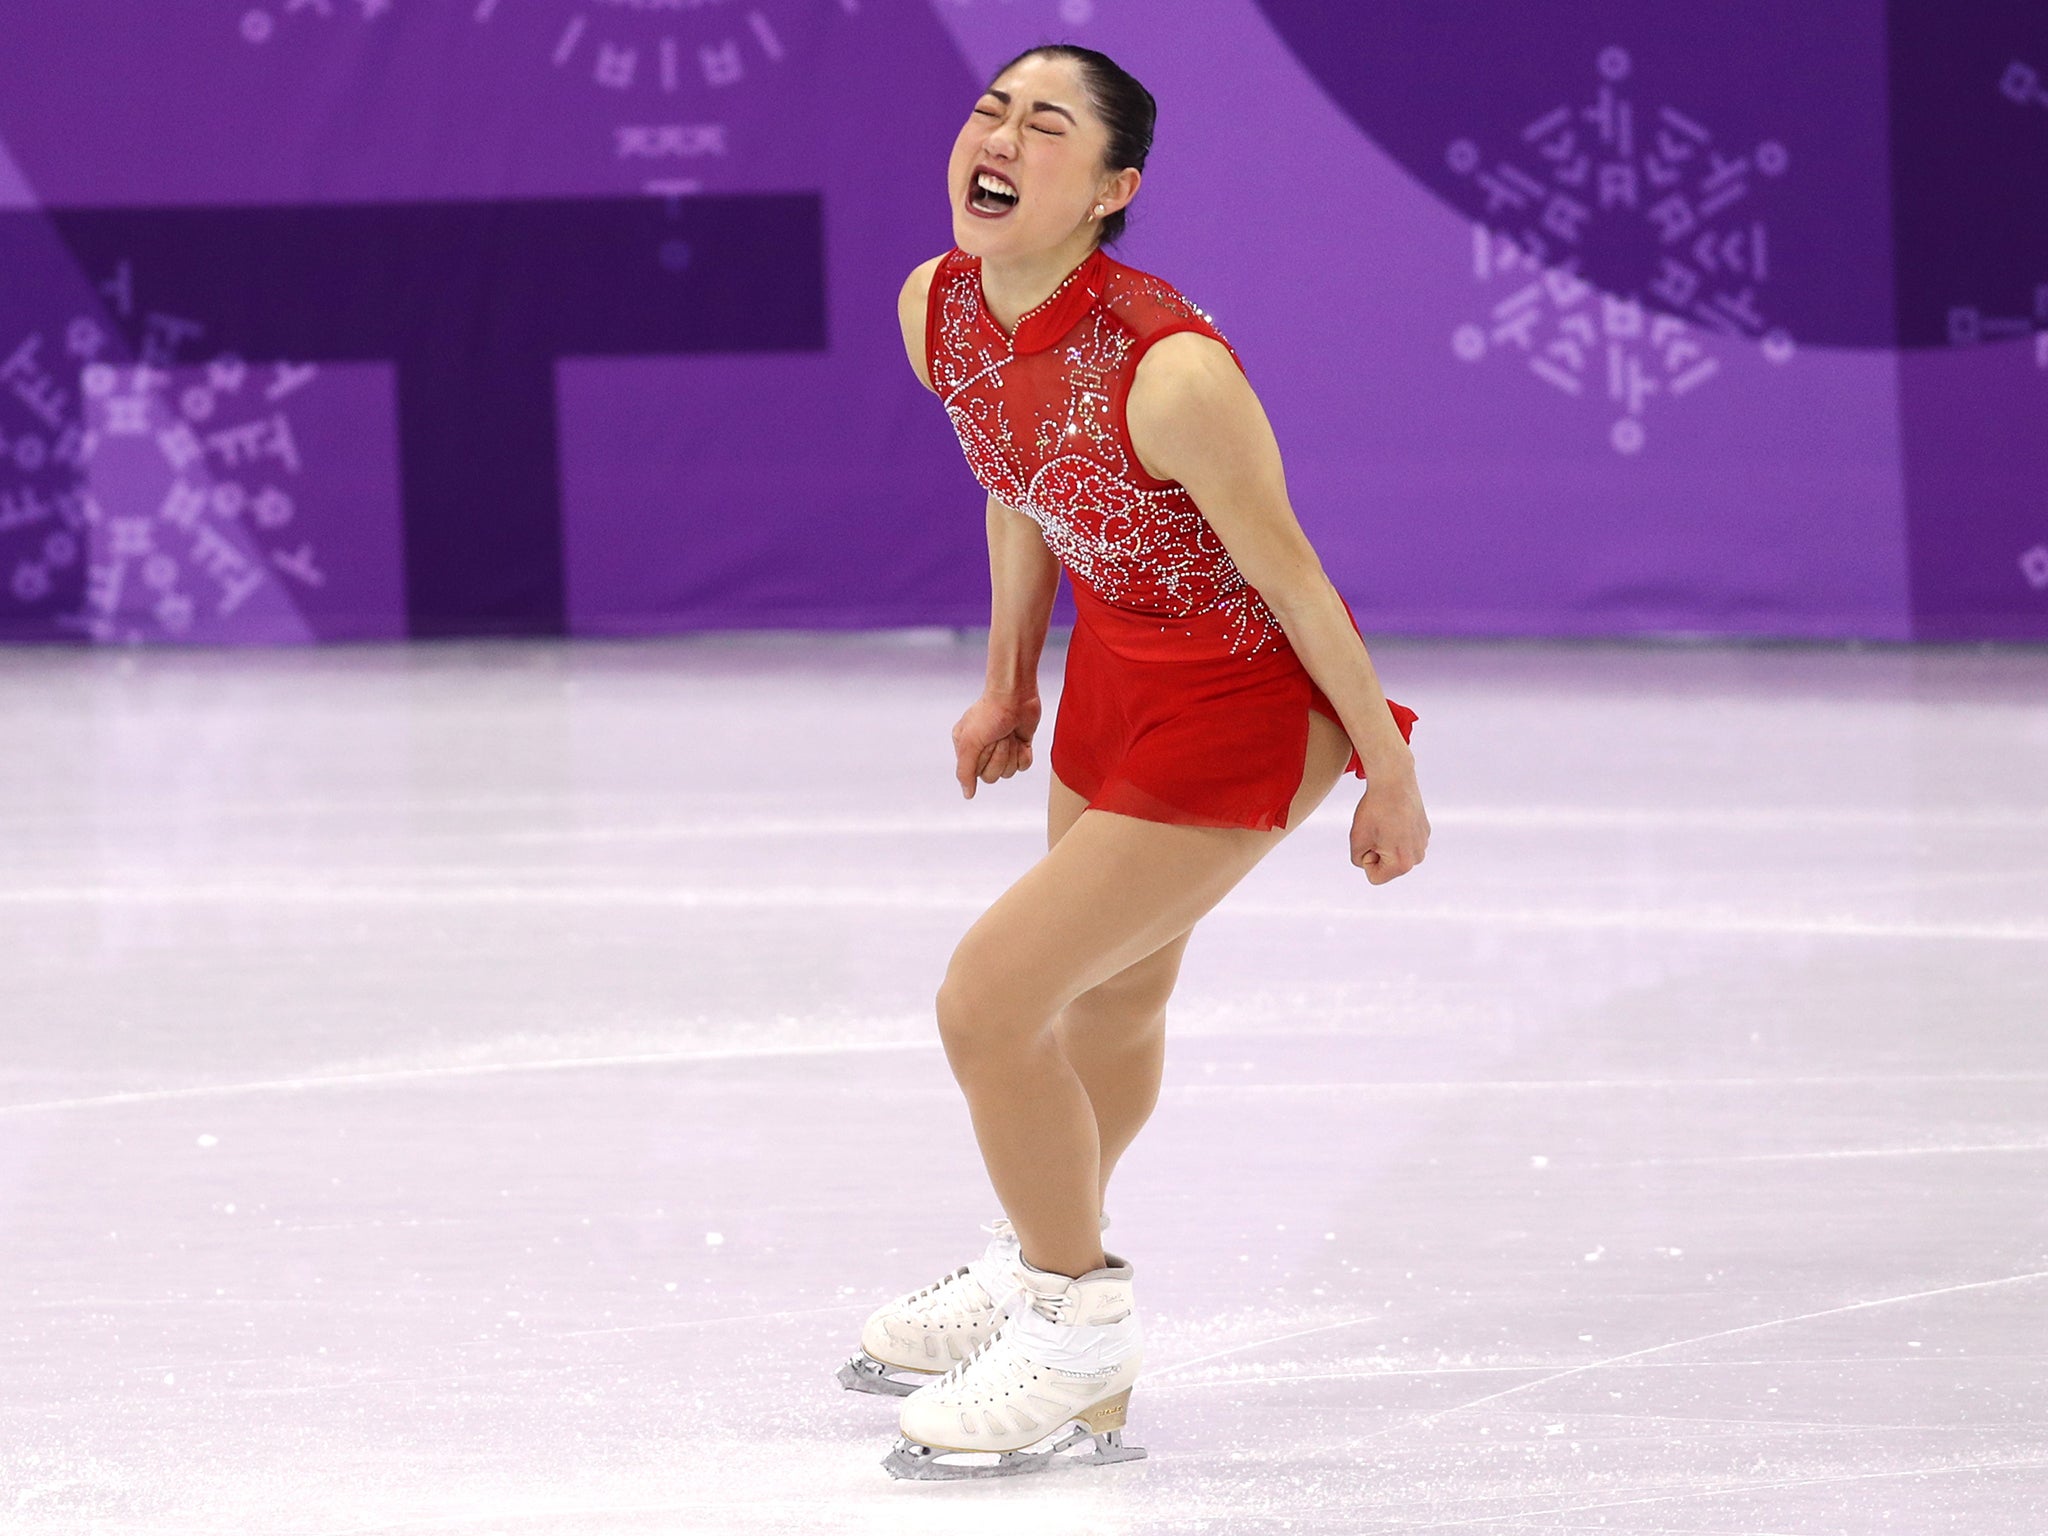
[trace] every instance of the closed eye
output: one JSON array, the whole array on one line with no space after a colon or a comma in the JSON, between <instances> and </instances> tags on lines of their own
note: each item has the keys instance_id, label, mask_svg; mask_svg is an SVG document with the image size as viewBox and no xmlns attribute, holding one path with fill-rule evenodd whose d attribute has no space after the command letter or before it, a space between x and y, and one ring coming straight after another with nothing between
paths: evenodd
<instances>
[{"instance_id":1,"label":"closed eye","mask_svg":"<svg viewBox=\"0 0 2048 1536\"><path fill-rule=\"evenodd\" d=\"M1039 124L1030 124L1033 129L1047 136L1058 137L1065 136L1064 130L1051 129ZM999 118L1003 115L999 111L982 107L978 107L973 110L973 115Z\"/></svg>"}]
</instances>

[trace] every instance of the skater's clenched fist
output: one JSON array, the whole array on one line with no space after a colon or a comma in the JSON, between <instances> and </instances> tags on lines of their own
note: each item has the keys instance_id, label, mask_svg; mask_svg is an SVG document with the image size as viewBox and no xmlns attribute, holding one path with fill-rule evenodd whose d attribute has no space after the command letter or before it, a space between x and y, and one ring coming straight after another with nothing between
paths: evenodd
<instances>
[{"instance_id":1,"label":"skater's clenched fist","mask_svg":"<svg viewBox=\"0 0 2048 1536\"><path fill-rule=\"evenodd\" d=\"M1029 768L1032 758L1032 739L1041 716L1041 703L1036 693L1012 694L985 692L963 715L951 732L956 758L956 777L966 799L974 796L976 783L992 783Z\"/></svg>"},{"instance_id":2,"label":"skater's clenched fist","mask_svg":"<svg viewBox=\"0 0 2048 1536\"><path fill-rule=\"evenodd\" d=\"M1431 831L1413 773L1374 776L1354 813L1350 835L1351 863L1365 871L1373 885L1385 884L1412 869L1424 858Z\"/></svg>"}]
</instances>

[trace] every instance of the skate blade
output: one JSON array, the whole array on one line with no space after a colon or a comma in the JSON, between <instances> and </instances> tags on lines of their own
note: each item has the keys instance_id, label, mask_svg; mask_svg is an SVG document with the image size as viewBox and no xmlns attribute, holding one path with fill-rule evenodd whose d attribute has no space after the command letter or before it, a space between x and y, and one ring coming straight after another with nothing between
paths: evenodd
<instances>
[{"instance_id":1,"label":"skate blade","mask_svg":"<svg viewBox=\"0 0 2048 1536\"><path fill-rule=\"evenodd\" d=\"M1120 1429L1095 1433L1076 1423L1060 1438L1045 1449L992 1453L961 1452L930 1446L901 1436L881 1465L893 1478L909 1480L967 1480L1030 1474L1083 1465L1103 1465L1145 1458L1144 1448L1124 1445ZM1066 1454L1081 1440L1093 1441L1088 1450ZM972 1457L970 1461L949 1458Z\"/></svg>"},{"instance_id":2,"label":"skate blade","mask_svg":"<svg viewBox=\"0 0 2048 1536\"><path fill-rule=\"evenodd\" d=\"M941 1373L913 1373L907 1368L890 1366L862 1352L850 1358L837 1373L837 1380L845 1389L869 1394L907 1397ZM903 1371L906 1379L887 1374L893 1370Z\"/></svg>"}]
</instances>

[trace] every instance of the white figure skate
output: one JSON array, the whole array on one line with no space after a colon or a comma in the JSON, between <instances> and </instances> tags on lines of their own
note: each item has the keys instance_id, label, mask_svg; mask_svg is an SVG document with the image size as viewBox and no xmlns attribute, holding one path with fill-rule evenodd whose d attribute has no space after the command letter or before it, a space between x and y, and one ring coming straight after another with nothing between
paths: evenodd
<instances>
[{"instance_id":1,"label":"white figure skate","mask_svg":"<svg viewBox=\"0 0 2048 1536\"><path fill-rule=\"evenodd\" d=\"M1128 1402L1141 1362L1141 1335L1132 1302L1132 1269L1120 1259L1106 1255L1106 1266L1075 1279L1041 1271L1019 1260L1021 1286L998 1330L958 1366L905 1398L900 1417L901 1436L882 1464L893 1477L930 1480L984 1478L1042 1471L1069 1464L1102 1464L1142 1458L1144 1450L1121 1443ZM1085 1439L1088 1449L1065 1454Z\"/></svg>"},{"instance_id":2,"label":"white figure skate","mask_svg":"<svg viewBox=\"0 0 2048 1536\"><path fill-rule=\"evenodd\" d=\"M960 1362L994 1333L1019 1285L1020 1243L1009 1220L1001 1217L981 1229L993 1235L982 1257L876 1310L863 1325L860 1351L844 1364L836 1377L846 1389L882 1395L907 1396Z\"/></svg>"}]
</instances>

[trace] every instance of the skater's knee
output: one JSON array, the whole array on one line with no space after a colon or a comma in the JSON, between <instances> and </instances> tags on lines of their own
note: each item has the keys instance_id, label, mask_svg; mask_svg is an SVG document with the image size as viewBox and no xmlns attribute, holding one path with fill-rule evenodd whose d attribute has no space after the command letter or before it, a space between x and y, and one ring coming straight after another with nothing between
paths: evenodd
<instances>
[{"instance_id":1,"label":"skater's knee","mask_svg":"<svg viewBox=\"0 0 2048 1536\"><path fill-rule=\"evenodd\" d=\"M1048 1032L1049 1020L1029 1016L994 978L957 964L950 968L935 997L935 1010L942 1044L957 1075L972 1072L1013 1059L1017 1053Z\"/></svg>"}]
</instances>

